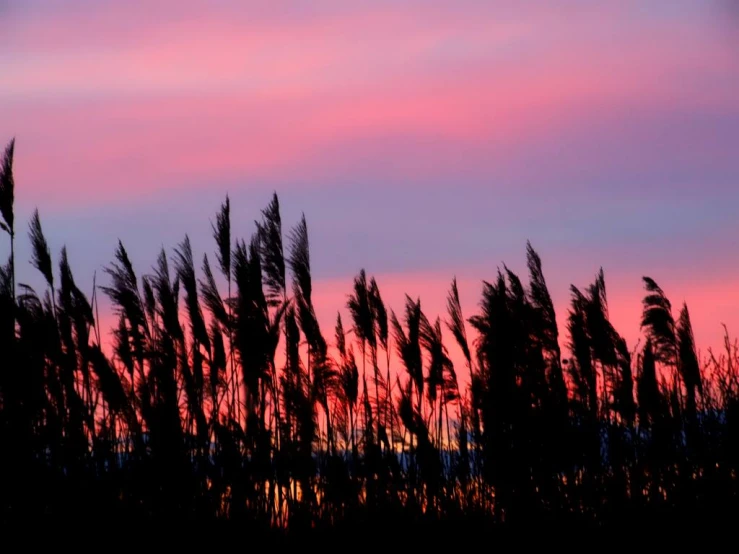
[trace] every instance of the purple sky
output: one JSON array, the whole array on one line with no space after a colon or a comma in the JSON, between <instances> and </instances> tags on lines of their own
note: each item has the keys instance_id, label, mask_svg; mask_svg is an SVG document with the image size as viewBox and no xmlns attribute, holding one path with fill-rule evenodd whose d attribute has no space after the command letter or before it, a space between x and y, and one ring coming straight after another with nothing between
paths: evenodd
<instances>
[{"instance_id":1,"label":"purple sky","mask_svg":"<svg viewBox=\"0 0 739 554\"><path fill-rule=\"evenodd\" d=\"M37 205L55 254L66 243L79 283L91 288L93 274L110 261L118 238L123 240L141 273L149 270L160 247L172 248L189 232L198 257L213 250L209 222L227 192L232 198L235 231L246 237L274 189L280 195L286 227L295 223L303 210L308 219L320 315L327 325L343 305L354 274L362 267L375 276L394 309L400 310L404 292L420 296L430 316L442 310L451 276L458 275L467 316L475 311L481 279L492 279L502 261L523 273L527 238L539 250L560 317L564 317L570 283L585 287L604 266L614 322L633 347L638 337L642 274L655 277L675 303L689 302L699 346L719 345L722 321L739 334L739 10L728 0L514 2L487 0L389 2L316 1L280 4L234 1L46 1L0 2L0 142L16 137L16 177L19 226ZM40 285L29 264L27 238L20 238L20 280Z\"/></svg>"}]
</instances>

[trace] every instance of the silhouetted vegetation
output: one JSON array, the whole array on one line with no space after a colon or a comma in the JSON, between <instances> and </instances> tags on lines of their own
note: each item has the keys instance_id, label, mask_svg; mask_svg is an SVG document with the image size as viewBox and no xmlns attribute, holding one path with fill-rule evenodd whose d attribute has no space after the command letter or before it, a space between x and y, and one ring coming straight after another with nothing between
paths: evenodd
<instances>
[{"instance_id":1,"label":"silhouetted vegetation","mask_svg":"<svg viewBox=\"0 0 739 554\"><path fill-rule=\"evenodd\" d=\"M538 254L527 244L528 282L505 267L483 284L477 313L463 314L455 279L451 282L446 315L434 318L424 312L420 299L408 297L398 312L384 305L379 284L362 270L347 287L347 322L337 315L335 330L321 328L313 303L308 225L303 217L293 229L283 229L277 195L263 211L254 236L247 241L231 235L231 204L225 200L213 223L214 255L198 264L187 236L172 252L162 251L149 274L139 275L121 242L90 298L76 285L66 250L50 252L37 211L27 228L33 248L32 263L44 278L47 290L35 290L15 280L13 142L5 149L0 176L0 224L9 238L10 260L0 268L0 518L5 522L50 518L81 522L234 521L254 529L298 532L359 528L404 530L433 523L437 530L525 525L654 525L672 520L694 525L719 515L736 515L739 460L739 348L727 336L723 350L698 359L687 305L676 311L656 281L644 276L643 346L632 351L611 323L603 271L587 287L572 287L565 337L560 334ZM97 295L106 294L114 305L118 324L111 337L99 327ZM445 340L457 343L466 367L454 367ZM470 376L469 386L459 383L458 371Z\"/></svg>"}]
</instances>

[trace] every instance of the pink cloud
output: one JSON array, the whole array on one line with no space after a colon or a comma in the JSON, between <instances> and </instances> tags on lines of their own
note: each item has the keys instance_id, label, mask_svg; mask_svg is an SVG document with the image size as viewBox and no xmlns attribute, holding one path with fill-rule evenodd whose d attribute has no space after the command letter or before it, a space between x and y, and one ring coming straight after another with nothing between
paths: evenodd
<instances>
[{"instance_id":1,"label":"pink cloud","mask_svg":"<svg viewBox=\"0 0 739 554\"><path fill-rule=\"evenodd\" d=\"M554 138L591 119L626 117L635 107L665 109L665 102L690 104L694 97L671 94L673 83L645 67L637 74L575 66L511 70L499 75L474 67L456 75L452 82L444 73L383 81L351 92L336 90L321 96L286 86L266 93L177 94L173 96L113 97L87 101L23 101L3 116L4 126L16 130L21 144L25 137L38 146L19 159L21 175L35 197L50 195L60 176L75 174L74 185L89 197L115 198L117 184L140 182L148 191L157 186L169 186L222 176L255 180L275 178L290 179L308 172L317 176L330 175L337 163L359 159L365 154L353 142L361 138L392 135L422 137L454 147L435 150L433 166L410 149L405 157L395 152L396 166L401 175L420 178L446 170L449 174L471 167L485 168L499 160L500 164L527 151L532 143L545 137ZM458 152L462 146L468 153L462 160ZM582 163L572 151L573 163ZM120 75L131 76L124 68Z\"/></svg>"}]
</instances>

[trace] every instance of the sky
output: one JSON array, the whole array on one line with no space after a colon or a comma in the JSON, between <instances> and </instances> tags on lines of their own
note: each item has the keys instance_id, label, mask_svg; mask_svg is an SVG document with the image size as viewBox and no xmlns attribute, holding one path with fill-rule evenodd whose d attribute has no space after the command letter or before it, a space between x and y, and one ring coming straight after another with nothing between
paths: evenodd
<instances>
[{"instance_id":1,"label":"sky","mask_svg":"<svg viewBox=\"0 0 739 554\"><path fill-rule=\"evenodd\" d=\"M698 0L517 2L512 0L394 1L320 0L293 2L208 1L0 0L0 143L16 138L15 169L18 229L37 207L55 257L66 243L78 283L91 292L121 238L140 273L149 272L162 246L170 251L188 233L197 257L215 251L209 225L227 193L231 198L234 234L248 238L273 192L279 194L286 230L304 213L308 221L317 310L328 336L337 310L343 310L355 274L362 268L376 277L389 307L402 312L404 295L420 296L424 310L432 318L443 313L449 284L456 275L466 316L476 313L483 278L492 281L502 263L524 275L526 240L540 253L560 321L565 319L570 283L583 288L604 268L612 322L633 348L639 339L643 274L656 279L676 306L688 302L700 350L721 345L724 325L739 336L739 7L731 0ZM18 242L19 281L42 287L31 265L26 236Z\"/></svg>"}]
</instances>

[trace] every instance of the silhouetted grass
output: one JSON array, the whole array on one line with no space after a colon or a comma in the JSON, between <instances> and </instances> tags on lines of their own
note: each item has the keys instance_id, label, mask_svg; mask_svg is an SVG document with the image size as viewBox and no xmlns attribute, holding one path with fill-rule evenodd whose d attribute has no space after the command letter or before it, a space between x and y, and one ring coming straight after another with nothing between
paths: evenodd
<instances>
[{"instance_id":1,"label":"silhouetted grass","mask_svg":"<svg viewBox=\"0 0 739 554\"><path fill-rule=\"evenodd\" d=\"M65 248L55 264L36 211L29 226L34 265L44 277L46 291L15 283L13 141L6 150L0 175L0 226L10 237L10 261L0 269L0 517L3 522L53 522L92 528L192 527L202 533L238 532L242 537L263 537L275 546L286 539L347 540L392 547L389 537L423 536L431 543L445 536L470 537L523 528L654 530L671 525L702 526L727 521L737 513L739 450L739 348L726 337L723 352L698 360L687 305L675 317L666 293L646 276L643 317L644 347L633 352L610 322L603 270L584 288L573 287L567 322L568 354L562 354L555 314L538 253L527 243L528 283L505 267L483 285L477 313L464 317L455 280L451 282L446 318L428 318L419 299L408 298L398 315L384 304L378 283L362 270L348 287L349 333L338 316L332 345L326 339L313 306L308 226L305 217L285 234L275 194L250 241L232 238L228 197L213 224L216 261L227 286L220 290L206 255L198 272L188 236L170 253L161 251L151 274L139 276L121 242L91 300L76 286ZM118 319L109 357L100 342L97 296L101 291L112 300ZM470 386L461 387L442 330L450 330L470 374ZM471 343L467 326L477 331Z\"/></svg>"}]
</instances>

